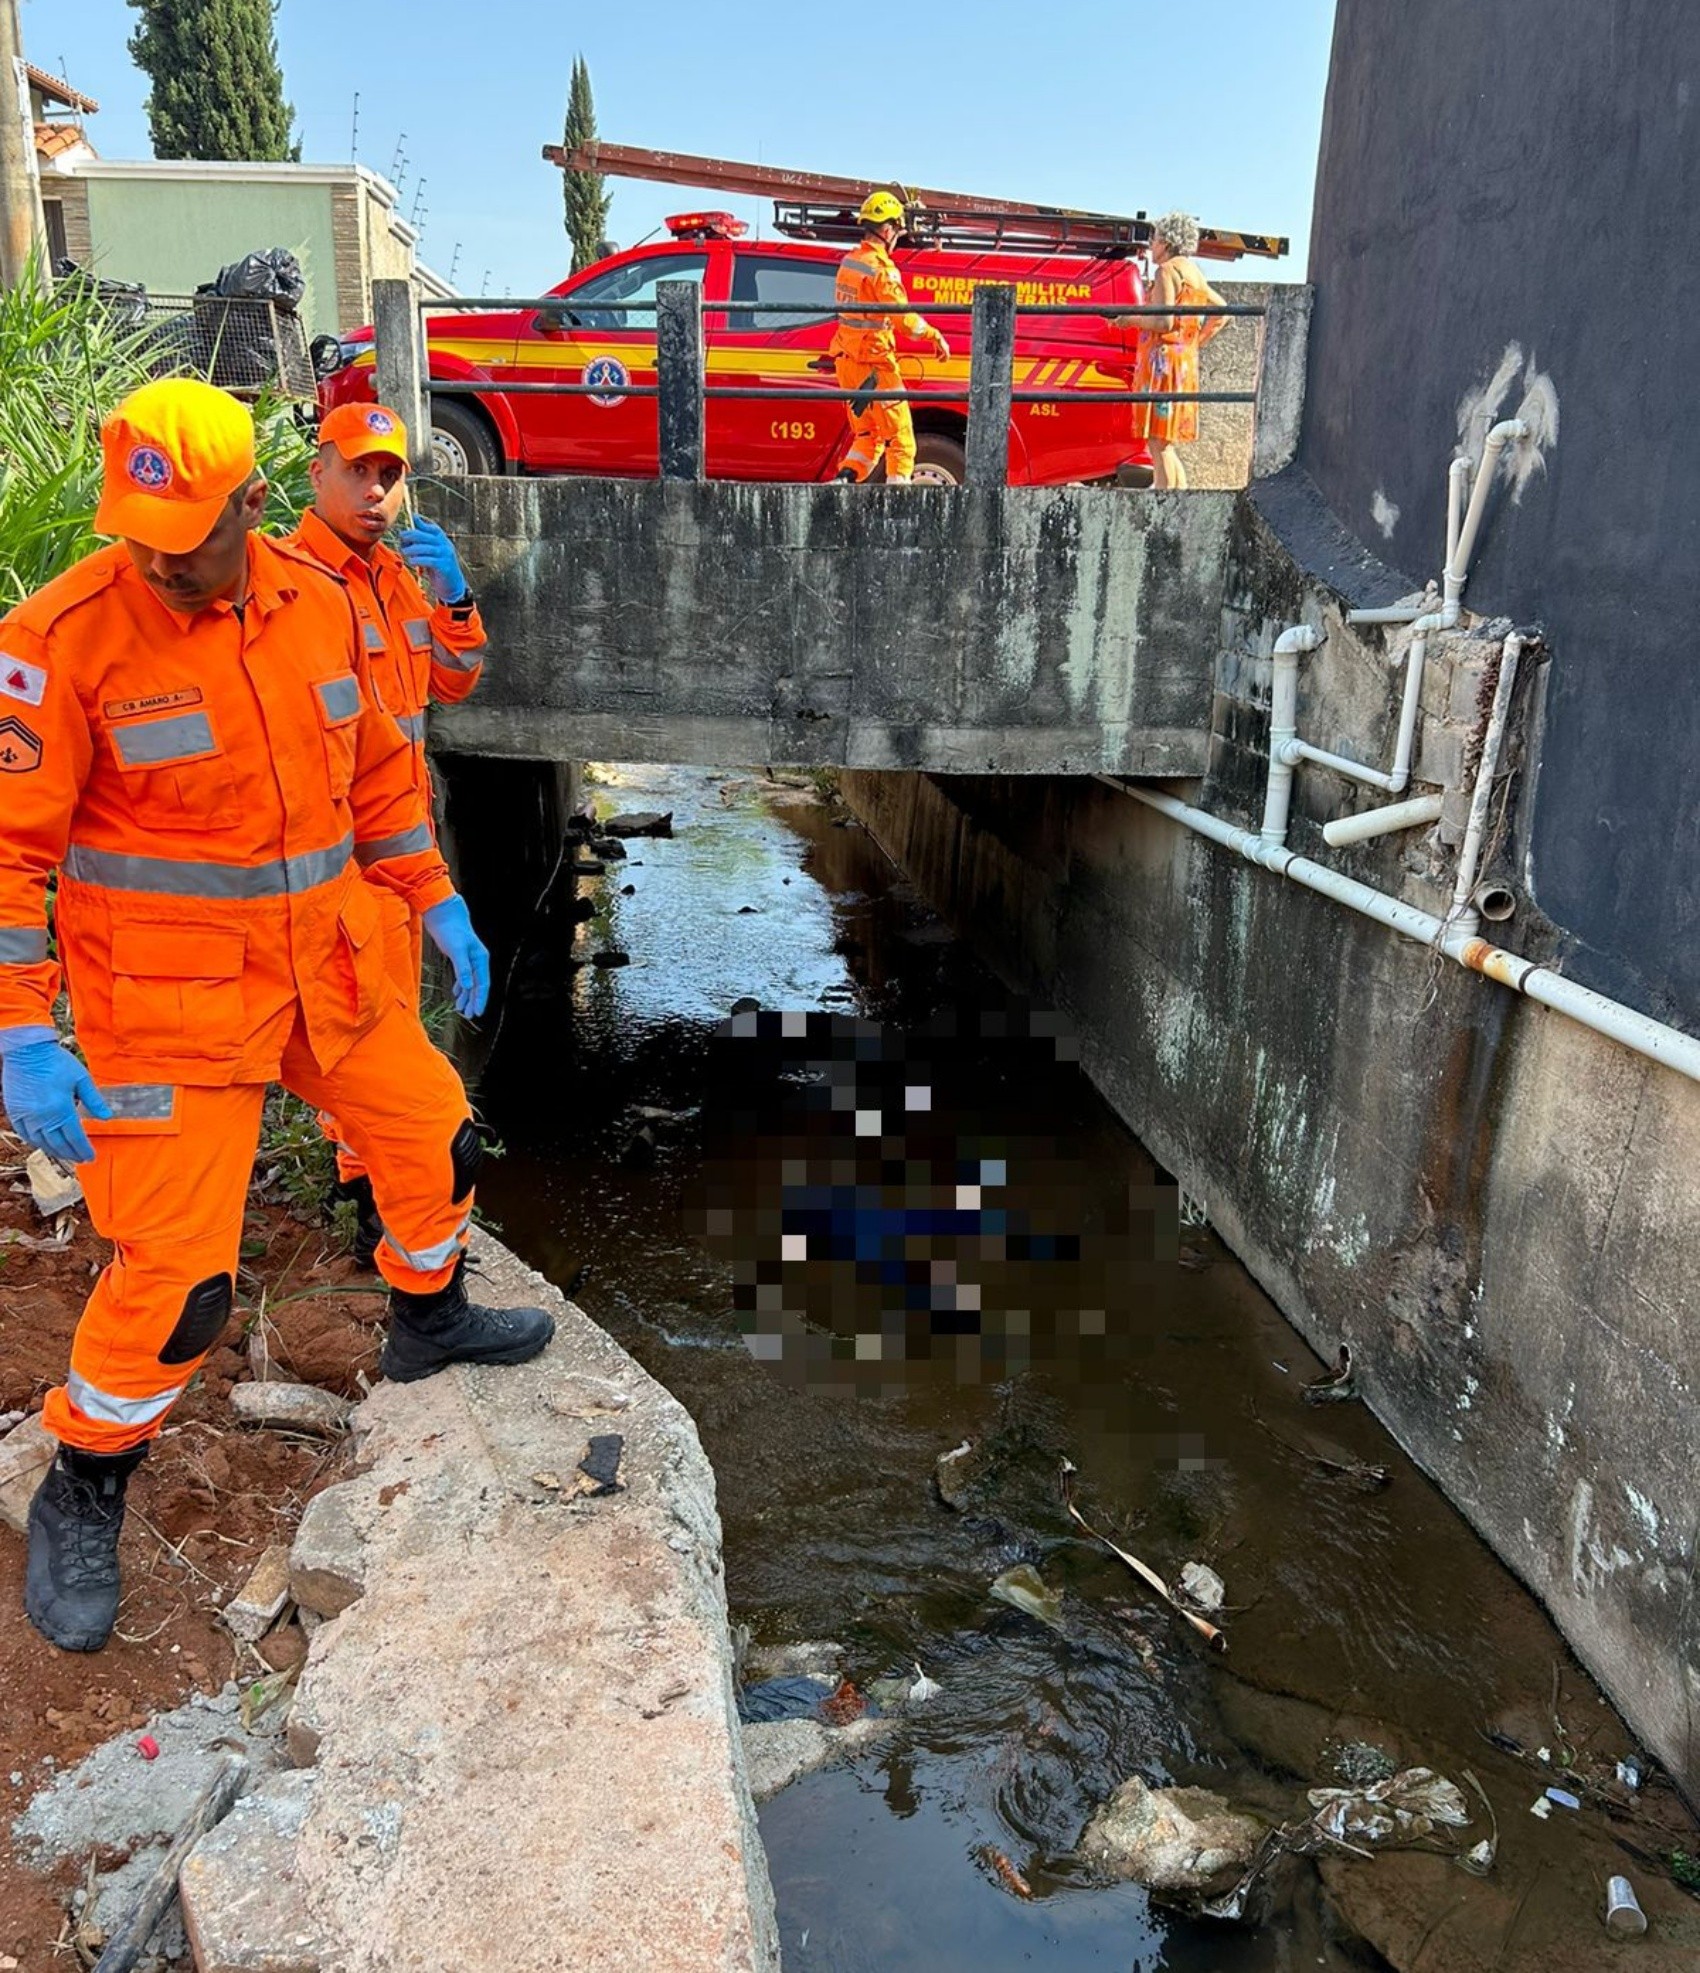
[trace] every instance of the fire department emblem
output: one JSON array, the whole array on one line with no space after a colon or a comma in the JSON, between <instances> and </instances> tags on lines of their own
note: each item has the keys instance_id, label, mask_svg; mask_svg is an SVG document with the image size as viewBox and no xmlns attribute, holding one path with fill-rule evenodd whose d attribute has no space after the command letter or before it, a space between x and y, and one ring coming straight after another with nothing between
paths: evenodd
<instances>
[{"instance_id":1,"label":"fire department emblem","mask_svg":"<svg viewBox=\"0 0 1700 1973\"><path fill-rule=\"evenodd\" d=\"M588 386L594 387L589 394L589 402L604 408L613 408L625 401L624 394L630 384L629 374L623 363L613 356L603 355L591 360L585 367L583 381Z\"/></svg>"},{"instance_id":2,"label":"fire department emblem","mask_svg":"<svg viewBox=\"0 0 1700 1973\"><path fill-rule=\"evenodd\" d=\"M163 492L171 484L173 477L171 462L159 448L139 443L130 451L126 465L127 474L135 485L147 492L156 493Z\"/></svg>"},{"instance_id":3,"label":"fire department emblem","mask_svg":"<svg viewBox=\"0 0 1700 1973\"><path fill-rule=\"evenodd\" d=\"M0 720L0 773L22 774L40 767L43 751L42 742L37 734L19 718L10 716Z\"/></svg>"},{"instance_id":4,"label":"fire department emblem","mask_svg":"<svg viewBox=\"0 0 1700 1973\"><path fill-rule=\"evenodd\" d=\"M372 410L365 415L365 423L369 431L377 435L387 435L394 431L394 420L383 410Z\"/></svg>"}]
</instances>

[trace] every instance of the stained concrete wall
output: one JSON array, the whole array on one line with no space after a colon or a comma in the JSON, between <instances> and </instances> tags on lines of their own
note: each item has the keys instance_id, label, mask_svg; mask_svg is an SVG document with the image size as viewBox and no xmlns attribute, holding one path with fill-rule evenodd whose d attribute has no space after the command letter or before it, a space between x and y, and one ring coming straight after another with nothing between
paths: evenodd
<instances>
[{"instance_id":1,"label":"stained concrete wall","mask_svg":"<svg viewBox=\"0 0 1700 1973\"><path fill-rule=\"evenodd\" d=\"M1017 773L1109 771L1174 776L1202 771L1232 495L1215 491L1164 495L1103 489L995 490L472 479L431 488L429 505L453 532L491 628L496 654L474 699L433 715L433 744L451 753L718 763L742 761Z\"/></svg>"},{"instance_id":2,"label":"stained concrete wall","mask_svg":"<svg viewBox=\"0 0 1700 1973\"><path fill-rule=\"evenodd\" d=\"M1700 1679L1693 1592L1697 1524L1692 1475L1700 1346L1689 1313L1700 1234L1700 1088L1213 845L1091 781L848 774L843 792L906 871L1006 974L1076 1019L1089 1072L1319 1351L1350 1342L1372 1406L1551 1610L1580 1655L1660 1758L1696 1793L1700 1767L1692 1716ZM1266 753L1270 642L1281 624L1308 617L1330 637L1302 684L1300 731L1373 761L1389 752L1399 677L1379 646L1346 630L1344 605L1386 591L1389 578L1336 534L1309 495L1312 556L1332 551L1333 582L1306 581L1263 508L1304 532L1306 489L1290 485L1242 506L1235 533L1210 769L1197 802L1244 825L1257 821ZM1291 840L1297 848L1429 910L1445 910L1451 827L1338 853L1322 843L1322 822L1366 802L1333 775L1300 771ZM1500 625L1446 645L1425 698L1418 780L1457 784L1473 771L1468 735L1481 721ZM1515 876L1533 830L1528 768L1550 694L1539 658L1524 672L1497 867ZM1551 931L1518 916L1503 943L1544 957Z\"/></svg>"}]
</instances>

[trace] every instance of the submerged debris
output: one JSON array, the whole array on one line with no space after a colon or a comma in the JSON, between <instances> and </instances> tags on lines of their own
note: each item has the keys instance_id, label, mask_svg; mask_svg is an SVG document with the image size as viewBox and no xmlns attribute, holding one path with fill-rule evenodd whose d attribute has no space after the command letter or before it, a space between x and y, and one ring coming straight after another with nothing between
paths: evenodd
<instances>
[{"instance_id":1,"label":"submerged debris","mask_svg":"<svg viewBox=\"0 0 1700 1973\"><path fill-rule=\"evenodd\" d=\"M1336 1839L1353 1839L1375 1845L1417 1843L1432 1834L1437 1827L1465 1827L1472 1819L1462 1794L1454 1783L1426 1768L1416 1766L1364 1788L1310 1789L1307 1799L1317 1812L1312 1822L1318 1833Z\"/></svg>"},{"instance_id":2,"label":"submerged debris","mask_svg":"<svg viewBox=\"0 0 1700 1973\"><path fill-rule=\"evenodd\" d=\"M1049 1588L1031 1564L1020 1564L1004 1572L995 1579L990 1590L992 1597L1010 1605L1059 1631L1063 1628L1060 1592Z\"/></svg>"},{"instance_id":3,"label":"submerged debris","mask_svg":"<svg viewBox=\"0 0 1700 1973\"><path fill-rule=\"evenodd\" d=\"M984 1846L979 1854L1005 1889L1015 1896L1024 1900L1031 1900L1034 1894L1029 1883L1005 1853L990 1846Z\"/></svg>"},{"instance_id":4,"label":"submerged debris","mask_svg":"<svg viewBox=\"0 0 1700 1973\"><path fill-rule=\"evenodd\" d=\"M1225 1650L1228 1642L1222 1632L1180 1601L1163 1578L1141 1561L1111 1542L1090 1525L1080 1513L1072 1499L1072 1479L1078 1468L1069 1460L1062 1461L1061 1482L1064 1503L1070 1515L1085 1532L1108 1548L1180 1615L1215 1649Z\"/></svg>"},{"instance_id":5,"label":"submerged debris","mask_svg":"<svg viewBox=\"0 0 1700 1973\"><path fill-rule=\"evenodd\" d=\"M1349 1345L1341 1343L1333 1367L1322 1376L1307 1382L1301 1395L1307 1404L1317 1404L1346 1401L1356 1398L1353 1356Z\"/></svg>"},{"instance_id":6,"label":"submerged debris","mask_svg":"<svg viewBox=\"0 0 1700 1973\"><path fill-rule=\"evenodd\" d=\"M1189 1562L1182 1568L1177 1581L1178 1596L1196 1610L1212 1615L1221 1610L1225 1600L1225 1586L1221 1578L1208 1566L1198 1562Z\"/></svg>"}]
</instances>

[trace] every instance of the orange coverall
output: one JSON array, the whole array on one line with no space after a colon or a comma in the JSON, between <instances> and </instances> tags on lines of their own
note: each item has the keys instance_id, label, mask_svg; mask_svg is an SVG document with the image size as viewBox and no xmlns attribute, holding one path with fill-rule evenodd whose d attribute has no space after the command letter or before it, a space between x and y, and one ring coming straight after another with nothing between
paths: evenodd
<instances>
[{"instance_id":1,"label":"orange coverall","mask_svg":"<svg viewBox=\"0 0 1700 1973\"><path fill-rule=\"evenodd\" d=\"M368 560L347 544L311 510L287 540L343 580L359 620L378 705L391 714L413 749L415 782L428 815L434 811L434 797L426 751L426 714L431 699L453 705L469 696L480 678L486 637L476 604L463 609L436 603L397 551L379 541ZM405 898L377 878L372 893L379 910L387 963L411 1010L419 1012L423 939L418 915ZM338 1174L345 1183L365 1174L365 1166L345 1140L334 1117L321 1120L336 1145Z\"/></svg>"},{"instance_id":2,"label":"orange coverall","mask_svg":"<svg viewBox=\"0 0 1700 1973\"><path fill-rule=\"evenodd\" d=\"M374 883L421 912L453 895L417 784L414 749L375 700L358 621L341 586L298 552L250 534L246 601L176 614L150 593L121 544L95 553L0 620L0 666L12 660L26 697L0 696L6 823L0 834L0 1026L50 1024L62 974L47 952L46 887L57 868L56 936L81 1048L115 1118L84 1120L97 1157L78 1169L93 1221L116 1250L91 1295L74 1340L68 1382L47 1395L43 1425L69 1446L110 1455L152 1437L228 1320L246 1194L267 1083L280 1081L314 1106L333 1106L371 1172L385 1230L377 1264L391 1286L423 1295L446 1285L468 1237L474 1136L460 1080L408 1009L386 963Z\"/></svg>"},{"instance_id":3,"label":"orange coverall","mask_svg":"<svg viewBox=\"0 0 1700 1973\"><path fill-rule=\"evenodd\" d=\"M867 237L845 257L836 279L835 298L839 311L838 326L829 346L841 390L897 390L905 387L896 352L896 333L899 328L911 336L925 336L929 327L919 314L909 310L907 295L895 263L879 239ZM854 437L841 466L865 481L884 452L889 476L906 477L912 474L916 451L911 411L907 402L874 402L860 412L847 402L846 411Z\"/></svg>"}]
</instances>

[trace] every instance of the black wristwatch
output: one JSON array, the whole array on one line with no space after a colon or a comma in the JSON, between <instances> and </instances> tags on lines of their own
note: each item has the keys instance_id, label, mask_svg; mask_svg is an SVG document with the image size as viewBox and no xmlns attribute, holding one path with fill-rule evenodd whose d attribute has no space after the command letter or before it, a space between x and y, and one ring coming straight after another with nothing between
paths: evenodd
<instances>
[{"instance_id":1,"label":"black wristwatch","mask_svg":"<svg viewBox=\"0 0 1700 1973\"><path fill-rule=\"evenodd\" d=\"M477 600L473 591L468 588L458 600L446 606L454 618L461 621L467 620L477 607Z\"/></svg>"}]
</instances>

